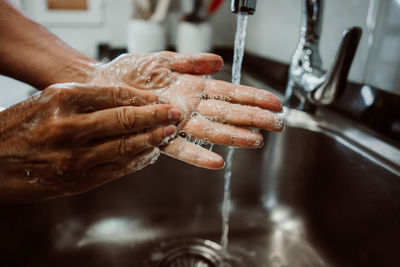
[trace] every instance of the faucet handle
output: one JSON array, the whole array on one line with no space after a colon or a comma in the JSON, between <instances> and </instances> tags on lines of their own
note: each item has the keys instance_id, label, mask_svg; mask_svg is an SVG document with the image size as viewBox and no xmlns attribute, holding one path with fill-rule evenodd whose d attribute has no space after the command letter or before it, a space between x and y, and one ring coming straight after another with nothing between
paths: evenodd
<instances>
[{"instance_id":1,"label":"faucet handle","mask_svg":"<svg viewBox=\"0 0 400 267\"><path fill-rule=\"evenodd\" d=\"M342 40L335 58L333 65L323 77L321 80L324 81L314 90L308 92L308 98L311 103L319 105L329 105L343 94L346 86L348 74L357 49L362 32L361 27L352 27L344 31Z\"/></svg>"}]
</instances>

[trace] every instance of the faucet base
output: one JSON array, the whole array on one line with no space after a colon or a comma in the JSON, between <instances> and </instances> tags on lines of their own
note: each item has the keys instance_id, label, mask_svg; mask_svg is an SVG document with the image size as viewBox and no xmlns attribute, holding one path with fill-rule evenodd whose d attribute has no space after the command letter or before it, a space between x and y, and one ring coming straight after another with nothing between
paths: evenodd
<instances>
[{"instance_id":1,"label":"faucet base","mask_svg":"<svg viewBox=\"0 0 400 267\"><path fill-rule=\"evenodd\" d=\"M285 106L289 107L290 108L301 110L309 113L314 114L316 110L316 105L307 100L307 98L304 94L299 86L294 85L294 84L289 82L288 86L287 87L285 97L283 102Z\"/></svg>"}]
</instances>

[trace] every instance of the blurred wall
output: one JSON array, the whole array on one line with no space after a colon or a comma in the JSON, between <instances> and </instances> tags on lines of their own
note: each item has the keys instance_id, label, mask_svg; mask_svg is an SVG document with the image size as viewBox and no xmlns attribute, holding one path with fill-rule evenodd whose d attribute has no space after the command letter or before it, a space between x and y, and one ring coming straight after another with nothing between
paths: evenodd
<instances>
[{"instance_id":1,"label":"blurred wall","mask_svg":"<svg viewBox=\"0 0 400 267\"><path fill-rule=\"evenodd\" d=\"M49 30L70 45L90 57L95 57L98 43L108 43L111 45L124 47L126 44L126 28L132 9L130 0L93 0L99 13L99 19L95 18L91 21L85 22L74 21L73 17L65 21L60 20L52 22L41 13L37 6L39 2L44 0L20 0L22 7L32 18L45 26Z\"/></svg>"},{"instance_id":2,"label":"blurred wall","mask_svg":"<svg viewBox=\"0 0 400 267\"><path fill-rule=\"evenodd\" d=\"M50 23L45 21L36 10L35 6L39 0L19 0L24 10L37 21L66 42L78 50L91 57L95 57L97 44L101 42L109 44L116 47L126 47L126 32L128 23L132 13L133 13L132 0L92 0L98 2L102 2L101 9L101 23L90 23L60 22ZM213 43L217 46L231 46L233 42L236 19L229 11L230 1L226 0L223 5L216 14L210 17L210 22L213 29ZM168 15L165 23L168 33L168 44L175 45L176 27L182 15L179 9L179 2L176 0L171 0L172 6Z\"/></svg>"},{"instance_id":3,"label":"blurred wall","mask_svg":"<svg viewBox=\"0 0 400 267\"><path fill-rule=\"evenodd\" d=\"M363 82L388 90L400 93L400 0L338 0L332 1L326 0L325 2L321 43L321 54L325 68L329 67L335 55L343 32L347 27L356 25L362 27L363 35L350 72L350 81ZM66 21L48 22L38 10L38 3L43 0L13 0L30 15L67 43L90 57L96 57L96 46L100 43L108 43L115 47L126 47L126 30L132 11L131 0L87 0L98 4L99 10L98 17L92 22L80 23L71 19ZM301 0L258 0L256 14L249 18L246 45L247 51L260 56L288 63L297 43L299 32L300 8ZM225 0L224 4L216 14L210 17L213 30L213 41L215 46L233 46L236 18L229 10L230 0ZM12 88L1 91L0 106L7 106L26 97L31 88L14 80L0 76L0 87ZM166 21L169 34L169 45L175 45L176 27L181 17L178 0L172 0L172 7Z\"/></svg>"},{"instance_id":4,"label":"blurred wall","mask_svg":"<svg viewBox=\"0 0 400 267\"><path fill-rule=\"evenodd\" d=\"M329 68L335 56L344 30L351 26L360 26L363 30L362 38L350 72L350 80L357 82L370 84L380 88L400 93L400 0L339 0L331 1L325 1L320 51L325 69ZM246 44L247 51L288 64L298 41L300 14L300 0L258 0L256 13L249 20ZM80 25L76 26L63 26L45 25L52 31L68 43L89 56L94 57L97 43L102 42L107 42L115 46L126 47L126 28L132 11L131 0L93 0L97 1L103 1L103 20L101 25L95 26ZM230 0L226 0L220 9L210 20L213 30L213 41L215 46L232 46L234 37L236 18L229 12ZM166 25L169 33L169 44L175 45L176 26L181 16L179 8L179 1L172 0L173 6L168 16ZM20 0L28 12L33 3L41 0Z\"/></svg>"}]
</instances>

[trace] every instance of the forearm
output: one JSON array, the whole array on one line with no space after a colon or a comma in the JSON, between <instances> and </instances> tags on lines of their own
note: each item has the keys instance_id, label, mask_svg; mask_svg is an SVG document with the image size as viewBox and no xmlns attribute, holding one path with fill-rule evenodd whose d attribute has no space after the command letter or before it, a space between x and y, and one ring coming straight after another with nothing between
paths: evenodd
<instances>
[{"instance_id":1,"label":"forearm","mask_svg":"<svg viewBox=\"0 0 400 267\"><path fill-rule=\"evenodd\" d=\"M43 89L52 84L63 82L85 82L89 79L95 61L89 58L70 47L40 25L36 23L26 16L7 1L0 0L0 73L14 78L27 83L39 89Z\"/></svg>"}]
</instances>

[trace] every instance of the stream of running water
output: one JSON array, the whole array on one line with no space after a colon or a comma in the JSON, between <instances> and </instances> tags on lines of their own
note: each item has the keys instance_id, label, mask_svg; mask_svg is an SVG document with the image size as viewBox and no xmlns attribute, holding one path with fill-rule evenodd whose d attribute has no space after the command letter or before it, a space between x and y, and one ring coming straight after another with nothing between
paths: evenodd
<instances>
[{"instance_id":1,"label":"stream of running water","mask_svg":"<svg viewBox=\"0 0 400 267\"><path fill-rule=\"evenodd\" d=\"M226 164L224 178L224 195L222 207L222 230L221 245L223 253L227 254L228 239L229 227L229 215L231 203L230 196L230 184L232 173L232 160L234 152L234 147L228 147L227 150ZM248 16L247 14L238 13L237 18L237 25L235 37L234 48L234 55L232 69L232 84L240 84L242 62L243 58L247 24Z\"/></svg>"}]
</instances>

